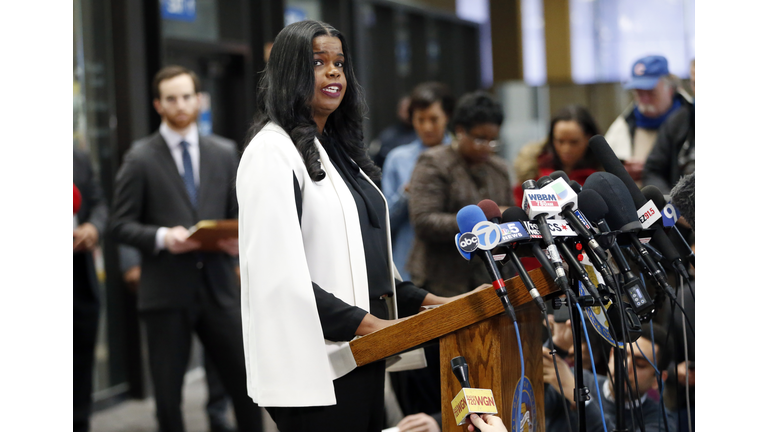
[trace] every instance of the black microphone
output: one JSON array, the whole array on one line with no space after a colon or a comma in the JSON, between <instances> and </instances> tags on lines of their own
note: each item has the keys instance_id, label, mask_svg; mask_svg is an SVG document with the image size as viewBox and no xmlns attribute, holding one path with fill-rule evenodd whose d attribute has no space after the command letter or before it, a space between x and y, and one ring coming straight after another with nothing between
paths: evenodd
<instances>
[{"instance_id":1,"label":"black microphone","mask_svg":"<svg viewBox=\"0 0 768 432\"><path fill-rule=\"evenodd\" d=\"M648 313L653 313L654 309L654 305L641 280L632 271L626 258L616 242L612 241L609 249L613 258L622 276L624 291L628 293L634 310L639 316ZM583 189L579 195L579 199L581 204L580 209L589 220L596 224L603 234L611 234L610 227L604 217L609 213L609 209L603 198L595 191L591 189Z\"/></svg>"},{"instance_id":2,"label":"black microphone","mask_svg":"<svg viewBox=\"0 0 768 432\"><path fill-rule=\"evenodd\" d=\"M582 193L589 188L601 195L609 209L606 219L610 227L617 227L620 232L627 233L632 244L639 254L654 280L672 299L676 298L664 275L654 259L649 254L647 250L637 237L637 232L643 228L639 220L630 195L626 187L618 177L608 172L596 172L589 176L585 182Z\"/></svg>"},{"instance_id":3,"label":"black microphone","mask_svg":"<svg viewBox=\"0 0 768 432\"><path fill-rule=\"evenodd\" d=\"M625 186L634 204L636 211L645 206L648 200L645 197L606 141L603 136L596 135L589 139L589 145L596 157L601 163L606 172L610 173L617 177ZM687 272L680 256L668 237L662 230L656 229L652 238L653 243L663 256L673 263L675 270L688 277Z\"/></svg>"},{"instance_id":4,"label":"black microphone","mask_svg":"<svg viewBox=\"0 0 768 432\"><path fill-rule=\"evenodd\" d=\"M555 270L556 275L555 282L564 292L568 290L569 286L566 274L557 248L547 222L547 218L550 214L555 215L559 213L556 211L552 212L548 210L548 206L534 206L533 204L539 201L552 202L548 194L534 194L533 199L529 199L529 196L524 192L524 209L529 217L537 222L543 240L549 252L549 258ZM535 191L539 189L533 180L527 180L521 185L524 191ZM537 196L539 195L548 195L546 196ZM556 197L554 201L556 204ZM539 198L545 198L540 200Z\"/></svg>"},{"instance_id":5,"label":"black microphone","mask_svg":"<svg viewBox=\"0 0 768 432\"><path fill-rule=\"evenodd\" d=\"M566 185L561 185L565 188L558 197L566 204L561 204L561 213L578 235L587 240L588 245L602 261L606 261L607 257L604 250L595 239L589 227L585 225L583 221L577 217L573 210L577 209L578 201L578 196L567 184L569 180L568 176L562 171L555 171L550 176L550 181L543 180L544 185L551 183L556 179L561 178L565 181Z\"/></svg>"},{"instance_id":6,"label":"black microphone","mask_svg":"<svg viewBox=\"0 0 768 432\"><path fill-rule=\"evenodd\" d=\"M463 356L458 356L451 359L451 367L452 371L457 379L460 383L462 388L471 388L470 382L469 380L468 365L466 361Z\"/></svg>"},{"instance_id":7,"label":"black microphone","mask_svg":"<svg viewBox=\"0 0 768 432\"><path fill-rule=\"evenodd\" d=\"M694 221L695 217L695 172L681 178L671 191L671 198L673 205L679 209L681 214L689 224L695 231Z\"/></svg>"},{"instance_id":8,"label":"black microphone","mask_svg":"<svg viewBox=\"0 0 768 432\"><path fill-rule=\"evenodd\" d=\"M565 215L571 226L581 237L587 239L589 246L586 251L594 265L601 274L606 283L611 289L616 290L619 288L612 271L607 264L607 256L604 250L595 239L590 228L579 218L575 214L571 208L575 208L578 201L577 195L569 188L565 182L567 176L563 171L557 172L554 173L557 176L559 183L555 183L551 178L545 176L539 179L537 184L540 188L549 185L552 190L557 193L558 201L561 207L561 214Z\"/></svg>"},{"instance_id":9,"label":"black microphone","mask_svg":"<svg viewBox=\"0 0 768 432\"><path fill-rule=\"evenodd\" d=\"M667 203L661 191L655 185L648 185L642 188L642 192L647 199L653 201L657 208L662 212ZM692 250L684 238L675 225L672 225L668 233L670 237L672 237L677 241L672 243L676 243L681 246L684 250L682 254L694 266L695 256ZM687 272L681 274L687 275Z\"/></svg>"},{"instance_id":10,"label":"black microphone","mask_svg":"<svg viewBox=\"0 0 768 432\"><path fill-rule=\"evenodd\" d=\"M554 280L558 277L553 266L541 248L538 241L534 241L529 244L531 252L545 270L550 276ZM518 222L522 223L530 220L525 211L521 208L513 205L503 212L502 217L502 223L514 222Z\"/></svg>"},{"instance_id":11,"label":"black microphone","mask_svg":"<svg viewBox=\"0 0 768 432\"><path fill-rule=\"evenodd\" d=\"M506 249L511 263L520 277L524 285L535 302L542 312L546 313L546 306L534 284L512 247L508 245L501 245L502 248ZM482 210L488 220L497 224L501 221L502 214L497 204L489 198L478 203L478 205Z\"/></svg>"},{"instance_id":12,"label":"black microphone","mask_svg":"<svg viewBox=\"0 0 768 432\"><path fill-rule=\"evenodd\" d=\"M582 187L579 183L574 180L569 180L568 182L570 186L577 194L581 192L582 188Z\"/></svg>"},{"instance_id":13,"label":"black microphone","mask_svg":"<svg viewBox=\"0 0 768 432\"><path fill-rule=\"evenodd\" d=\"M451 359L451 368L455 376L460 383L462 388L450 403L457 426L466 423L468 417L472 414L497 414L498 412L494 398L491 390L485 389L474 389L470 386L468 370L468 366L464 357L460 356Z\"/></svg>"}]
</instances>

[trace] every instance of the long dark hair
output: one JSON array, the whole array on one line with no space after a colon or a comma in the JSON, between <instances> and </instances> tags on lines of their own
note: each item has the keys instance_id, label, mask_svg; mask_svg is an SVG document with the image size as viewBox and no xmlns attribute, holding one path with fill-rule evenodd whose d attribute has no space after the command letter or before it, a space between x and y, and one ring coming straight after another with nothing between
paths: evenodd
<instances>
[{"instance_id":1,"label":"long dark hair","mask_svg":"<svg viewBox=\"0 0 768 432\"><path fill-rule=\"evenodd\" d=\"M315 181L323 180L325 174L321 168L318 151L314 143L317 132L317 125L314 120L311 105L315 90L315 81L313 61L313 39L320 36L331 36L340 40L345 57L344 72L347 83L347 89L339 107L328 118L323 132L345 151L370 178L380 180L381 172L368 155L363 141L362 122L366 107L362 89L355 76L351 52L343 34L325 22L306 20L286 26L276 37L265 69L258 85L256 113L248 134L248 143L271 120L288 133L301 155L311 179Z\"/></svg>"},{"instance_id":2,"label":"long dark hair","mask_svg":"<svg viewBox=\"0 0 768 432\"><path fill-rule=\"evenodd\" d=\"M547 141L538 158L539 165L543 167L550 167L556 170L560 170L564 169L563 164L554 148L554 128L557 123L561 121L575 121L581 128L583 132L588 139L595 135L599 135L600 131L595 120L587 109L580 105L569 105L560 109L553 117L550 124L549 132ZM591 168L598 170L602 170L602 166L590 147L588 147L582 159L575 164L574 169Z\"/></svg>"}]
</instances>

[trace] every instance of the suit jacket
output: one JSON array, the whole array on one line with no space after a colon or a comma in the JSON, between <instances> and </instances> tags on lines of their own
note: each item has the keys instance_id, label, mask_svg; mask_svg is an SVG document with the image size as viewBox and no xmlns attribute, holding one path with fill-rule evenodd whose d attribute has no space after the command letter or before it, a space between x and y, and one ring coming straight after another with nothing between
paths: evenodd
<instances>
[{"instance_id":1,"label":"suit jacket","mask_svg":"<svg viewBox=\"0 0 768 432\"><path fill-rule=\"evenodd\" d=\"M98 231L100 239L104 234L107 224L108 211L107 206L104 200L102 190L98 182L95 178L88 155L85 152L75 149L73 155L73 182L80 192L82 197L81 205L77 213L78 223L81 224L88 222L94 225ZM98 283L92 253L88 252L81 252L84 254L90 288L92 294L94 299L98 298Z\"/></svg>"},{"instance_id":2,"label":"suit jacket","mask_svg":"<svg viewBox=\"0 0 768 432\"><path fill-rule=\"evenodd\" d=\"M194 303L200 289L209 289L213 297L223 307L239 307L239 294L233 260L226 253L200 252L173 254L166 250L155 251L155 238L158 227L172 227L180 225L189 228L201 220L237 218L237 201L234 187L238 163L238 154L234 142L215 136L201 136L199 140L200 152L198 207L193 207L167 144L160 134L156 132L134 144L126 155L116 179L110 230L116 241L138 248L142 255L142 275L139 287L138 310L188 307Z\"/></svg>"}]
</instances>

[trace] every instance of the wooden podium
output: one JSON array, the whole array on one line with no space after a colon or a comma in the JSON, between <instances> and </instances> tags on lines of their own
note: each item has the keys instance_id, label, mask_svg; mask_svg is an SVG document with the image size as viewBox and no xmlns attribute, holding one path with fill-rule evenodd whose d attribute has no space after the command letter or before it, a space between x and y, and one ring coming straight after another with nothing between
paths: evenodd
<instances>
[{"instance_id":1,"label":"wooden podium","mask_svg":"<svg viewBox=\"0 0 768 432\"><path fill-rule=\"evenodd\" d=\"M452 412L451 401L461 388L450 367L450 359L462 355L468 363L471 387L492 390L500 416L508 430L512 431L512 409L515 387L519 380L521 371L518 346L514 326L504 312L502 305L492 286L484 288L447 304L421 312L394 325L352 341L350 346L359 367L412 349L439 337L440 355L442 414L443 431L465 431L467 425L457 426ZM510 301L515 307L525 360L525 374L532 385L535 403L535 430L544 432L544 411L542 357L542 316L519 277L506 280L506 287ZM542 269L535 269L528 273L542 296L548 298L561 293L552 280Z\"/></svg>"}]
</instances>

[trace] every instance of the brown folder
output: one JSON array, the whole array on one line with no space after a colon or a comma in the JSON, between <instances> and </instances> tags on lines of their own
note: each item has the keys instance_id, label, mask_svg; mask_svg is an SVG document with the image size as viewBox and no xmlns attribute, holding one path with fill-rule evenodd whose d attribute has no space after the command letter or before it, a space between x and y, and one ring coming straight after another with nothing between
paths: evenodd
<instances>
[{"instance_id":1,"label":"brown folder","mask_svg":"<svg viewBox=\"0 0 768 432\"><path fill-rule=\"evenodd\" d=\"M238 238L238 219L229 219L227 220L205 220L198 222L195 226L191 228L189 238L200 242L201 246L200 250L205 251L222 251L216 244L220 239L233 238Z\"/></svg>"}]
</instances>

